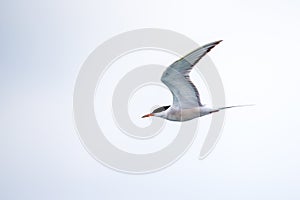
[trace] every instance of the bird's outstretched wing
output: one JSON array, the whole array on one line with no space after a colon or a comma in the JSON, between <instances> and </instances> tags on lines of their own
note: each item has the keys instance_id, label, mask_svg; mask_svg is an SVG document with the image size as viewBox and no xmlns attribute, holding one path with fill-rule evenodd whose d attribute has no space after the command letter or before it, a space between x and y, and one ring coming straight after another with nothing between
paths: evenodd
<instances>
[{"instance_id":1,"label":"bird's outstretched wing","mask_svg":"<svg viewBox=\"0 0 300 200\"><path fill-rule=\"evenodd\" d=\"M162 75L161 80L169 89L172 93L173 97L173 106L183 109L192 108L202 106L197 88L195 86L190 79L189 74L195 64L214 47L222 41L222 40L210 43L198 48L175 62L166 69Z\"/></svg>"}]
</instances>

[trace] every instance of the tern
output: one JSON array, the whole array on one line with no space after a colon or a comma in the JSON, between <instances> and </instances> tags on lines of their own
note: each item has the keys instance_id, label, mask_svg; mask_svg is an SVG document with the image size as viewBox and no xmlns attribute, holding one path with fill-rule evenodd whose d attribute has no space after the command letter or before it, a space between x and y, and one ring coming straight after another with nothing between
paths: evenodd
<instances>
[{"instance_id":1,"label":"tern","mask_svg":"<svg viewBox=\"0 0 300 200\"><path fill-rule=\"evenodd\" d=\"M163 118L172 121L186 121L190 120L217 112L226 109L230 108L246 106L251 106L249 105L240 105L224 107L217 108L213 108L206 106L201 103L199 93L197 89L190 79L189 75L191 71L201 58L205 56L209 51L223 40L219 40L205 45L196 49L190 53L180 59L176 61L168 67L162 74L161 81L168 87L171 92L173 96L173 105L163 106L156 109L151 113L145 115L141 118L149 117L153 116Z\"/></svg>"}]
</instances>

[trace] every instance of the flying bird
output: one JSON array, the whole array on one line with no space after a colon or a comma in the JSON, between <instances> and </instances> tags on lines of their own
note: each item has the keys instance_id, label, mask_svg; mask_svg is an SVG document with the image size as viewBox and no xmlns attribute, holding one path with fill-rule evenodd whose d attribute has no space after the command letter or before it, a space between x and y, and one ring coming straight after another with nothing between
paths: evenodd
<instances>
[{"instance_id":1,"label":"flying bird","mask_svg":"<svg viewBox=\"0 0 300 200\"><path fill-rule=\"evenodd\" d=\"M248 106L250 105L243 105L214 108L208 107L202 104L200 100L200 96L197 89L190 79L189 74L193 68L201 58L205 56L209 51L223 40L219 40L205 45L196 49L190 53L180 59L176 61L167 68L162 74L161 81L168 87L171 92L173 96L173 105L163 106L156 109L151 113L145 115L141 118L149 117L153 116L163 118L172 121L187 121L196 118L211 114L226 109L235 107Z\"/></svg>"}]
</instances>

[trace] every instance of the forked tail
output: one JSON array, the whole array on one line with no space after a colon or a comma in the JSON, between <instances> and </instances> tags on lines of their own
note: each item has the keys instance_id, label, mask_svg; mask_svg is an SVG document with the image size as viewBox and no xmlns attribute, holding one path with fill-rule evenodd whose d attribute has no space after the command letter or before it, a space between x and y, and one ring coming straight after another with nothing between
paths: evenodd
<instances>
[{"instance_id":1,"label":"forked tail","mask_svg":"<svg viewBox=\"0 0 300 200\"><path fill-rule=\"evenodd\" d=\"M215 113L216 112L217 112L221 110L232 108L239 107L253 106L255 105L253 104L250 104L246 105L239 105L231 106L223 107L216 109Z\"/></svg>"}]
</instances>

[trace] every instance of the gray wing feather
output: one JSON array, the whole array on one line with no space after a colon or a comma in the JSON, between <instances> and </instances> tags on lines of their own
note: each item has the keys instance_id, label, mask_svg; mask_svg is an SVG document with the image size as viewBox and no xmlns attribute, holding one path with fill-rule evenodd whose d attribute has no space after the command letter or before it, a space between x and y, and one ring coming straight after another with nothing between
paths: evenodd
<instances>
[{"instance_id":1,"label":"gray wing feather","mask_svg":"<svg viewBox=\"0 0 300 200\"><path fill-rule=\"evenodd\" d=\"M198 48L175 62L166 69L161 77L161 81L168 87L171 92L173 96L173 106L182 108L183 109L191 108L195 107L202 106L199 94L197 89L190 79L189 74L195 64L204 56L214 47L222 41L222 40L210 43Z\"/></svg>"}]
</instances>

